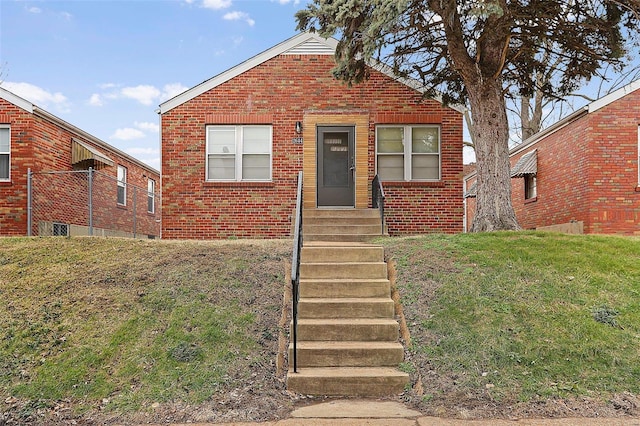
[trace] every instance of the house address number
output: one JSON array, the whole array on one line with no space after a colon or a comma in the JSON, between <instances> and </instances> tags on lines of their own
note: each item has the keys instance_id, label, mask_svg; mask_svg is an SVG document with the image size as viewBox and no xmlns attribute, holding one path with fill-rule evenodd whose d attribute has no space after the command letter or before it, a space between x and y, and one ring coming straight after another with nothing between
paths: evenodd
<instances>
[{"instance_id":1,"label":"house address number","mask_svg":"<svg viewBox=\"0 0 640 426\"><path fill-rule=\"evenodd\" d=\"M303 144L303 138L301 137L295 137L293 138L292 139L292 143L295 144Z\"/></svg>"}]
</instances>

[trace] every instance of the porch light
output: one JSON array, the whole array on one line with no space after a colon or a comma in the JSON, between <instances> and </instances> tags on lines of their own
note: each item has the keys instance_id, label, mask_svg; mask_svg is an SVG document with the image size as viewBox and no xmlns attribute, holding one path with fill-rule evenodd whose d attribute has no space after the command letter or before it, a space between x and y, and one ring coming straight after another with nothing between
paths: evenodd
<instances>
[{"instance_id":1,"label":"porch light","mask_svg":"<svg viewBox=\"0 0 640 426\"><path fill-rule=\"evenodd\" d=\"M295 126L295 132L299 134L302 132L302 125L301 121L296 121Z\"/></svg>"}]
</instances>

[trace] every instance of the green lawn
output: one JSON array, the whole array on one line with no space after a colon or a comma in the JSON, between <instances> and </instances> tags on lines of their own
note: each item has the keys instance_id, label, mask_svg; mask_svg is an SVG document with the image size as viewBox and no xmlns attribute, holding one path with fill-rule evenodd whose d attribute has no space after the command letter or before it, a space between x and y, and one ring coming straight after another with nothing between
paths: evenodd
<instances>
[{"instance_id":1,"label":"green lawn","mask_svg":"<svg viewBox=\"0 0 640 426\"><path fill-rule=\"evenodd\" d=\"M399 272L398 285L412 337L409 353L416 362L415 369L419 371L427 366L443 378L440 388L425 380L426 399L437 397L448 383L454 391L489 395L492 400L527 401L563 397L575 398L586 397L607 400L612 394L624 392L640 393L640 239L611 236L574 236L534 232L511 233L465 234L450 236L432 235L419 238L388 240L385 244L397 262Z\"/></svg>"},{"instance_id":2,"label":"green lawn","mask_svg":"<svg viewBox=\"0 0 640 426\"><path fill-rule=\"evenodd\" d=\"M120 416L148 413L154 406L183 407L185 417L197 407L231 416L225 420L267 420L293 403L275 369L285 284L291 250L291 241L182 242L92 238L0 238L0 409L20 421L63 404L76 418L107 413ZM609 236L573 236L545 233L506 233L442 235L381 240L397 271L397 282L411 339L402 369L411 373L413 389L405 394L419 399L426 413L436 404L463 404L461 394L494 404L535 404L553 398L608 400L614 395L624 393L640 394L640 239Z\"/></svg>"}]
</instances>

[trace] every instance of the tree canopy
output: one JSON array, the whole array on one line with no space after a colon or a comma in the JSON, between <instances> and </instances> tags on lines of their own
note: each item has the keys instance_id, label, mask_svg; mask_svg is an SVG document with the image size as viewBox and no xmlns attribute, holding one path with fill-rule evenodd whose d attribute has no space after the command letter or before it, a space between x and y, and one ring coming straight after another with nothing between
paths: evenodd
<instances>
[{"instance_id":1,"label":"tree canopy","mask_svg":"<svg viewBox=\"0 0 640 426\"><path fill-rule=\"evenodd\" d=\"M640 0L573 0L567 1L525 0L316 0L297 13L298 29L317 31L324 37L337 36L339 40L336 56L335 77L354 84L368 77L368 60L376 59L391 65L398 75L414 77L423 83L426 96L441 98L445 104L463 104L469 107L473 123L472 129L477 159L477 207L472 230L519 229L511 203L508 149L508 122L504 97L516 94L529 96L537 90L552 96L560 97L573 91L582 83L598 73L604 65L623 66L628 40L636 40L640 15ZM549 63L561 64L562 68L555 79L532 79L532 75L543 73Z\"/></svg>"}]
</instances>

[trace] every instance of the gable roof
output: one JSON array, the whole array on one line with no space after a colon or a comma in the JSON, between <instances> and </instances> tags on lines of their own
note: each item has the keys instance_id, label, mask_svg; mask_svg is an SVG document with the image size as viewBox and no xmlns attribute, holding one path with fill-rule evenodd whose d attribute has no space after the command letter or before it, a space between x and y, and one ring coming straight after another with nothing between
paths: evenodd
<instances>
[{"instance_id":1,"label":"gable roof","mask_svg":"<svg viewBox=\"0 0 640 426\"><path fill-rule=\"evenodd\" d=\"M94 136L75 126L13 93L1 87L0 88L0 98L26 111L31 114L35 115L63 128L68 131L85 140L91 142L100 148L116 153L120 156L140 166L145 169L160 175L158 170L122 151ZM113 162L110 158L83 143L82 145L93 151L95 156L99 155L102 162L108 164ZM81 142L76 138L72 138L72 142Z\"/></svg>"},{"instance_id":2,"label":"gable roof","mask_svg":"<svg viewBox=\"0 0 640 426\"><path fill-rule=\"evenodd\" d=\"M569 115L537 133L525 141L512 148L509 155L512 156L526 149L539 141L545 137L561 129L582 117L582 116L587 115L607 106L633 92L640 89L640 79L634 81L623 87L603 97L598 99L575 111Z\"/></svg>"},{"instance_id":3,"label":"gable roof","mask_svg":"<svg viewBox=\"0 0 640 426\"><path fill-rule=\"evenodd\" d=\"M28 101L1 87L0 88L0 98L1 98L14 105L30 113L33 113L33 105Z\"/></svg>"},{"instance_id":4,"label":"gable roof","mask_svg":"<svg viewBox=\"0 0 640 426\"><path fill-rule=\"evenodd\" d=\"M211 78L160 104L159 113L163 114L180 105L192 99L275 57L279 55L334 55L339 41L333 38L324 38L313 32L303 32L243 62L238 65ZM397 81L419 92L424 93L421 85L416 79L404 78L394 74L392 68L376 61L369 61L368 65ZM458 105L450 105L451 108L463 113L466 108ZM442 99L434 99L440 102Z\"/></svg>"}]
</instances>

